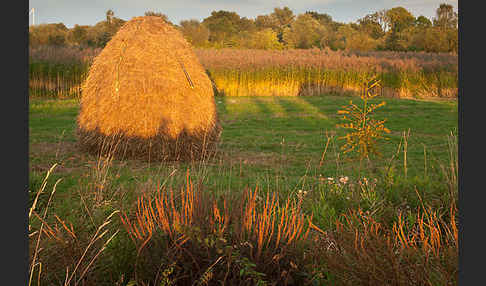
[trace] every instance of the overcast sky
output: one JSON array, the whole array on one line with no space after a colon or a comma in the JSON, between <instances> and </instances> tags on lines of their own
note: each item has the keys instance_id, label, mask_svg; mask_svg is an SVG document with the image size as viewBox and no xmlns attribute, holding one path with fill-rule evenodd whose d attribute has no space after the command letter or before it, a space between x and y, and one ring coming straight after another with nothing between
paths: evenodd
<instances>
[{"instance_id":1,"label":"overcast sky","mask_svg":"<svg viewBox=\"0 0 486 286\"><path fill-rule=\"evenodd\" d=\"M136 16L143 16L146 11L162 12L167 15L173 23L178 24L181 20L196 19L201 20L209 16L212 11L224 10L237 12L241 17L254 18L258 15L270 14L276 6L280 8L287 6L297 15L306 11L313 11L329 14L335 21L347 23L353 22L366 15L383 9L387 9L399 6L406 8L416 17L422 15L431 19L435 16L435 12L441 3L451 4L456 12L458 8L458 0L292 0L283 1L273 0L178 0L174 1L160 0L29 0L29 11L35 7L35 24L48 23L64 23L68 28L72 28L75 24L84 25L93 25L105 19L107 10L112 9L116 17L126 20ZM32 13L29 17L29 25L33 22Z\"/></svg>"}]
</instances>

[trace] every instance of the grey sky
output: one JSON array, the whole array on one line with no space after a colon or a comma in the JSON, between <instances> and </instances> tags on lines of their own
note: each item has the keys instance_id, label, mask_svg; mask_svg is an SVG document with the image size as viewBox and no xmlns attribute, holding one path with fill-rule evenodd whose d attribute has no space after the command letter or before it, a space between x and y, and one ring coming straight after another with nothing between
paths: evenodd
<instances>
[{"instance_id":1,"label":"grey sky","mask_svg":"<svg viewBox=\"0 0 486 286\"><path fill-rule=\"evenodd\" d=\"M141 16L147 11L161 12L167 15L171 21L177 24L182 20L195 19L201 20L209 16L212 11L224 10L237 12L241 17L254 18L258 15L268 14L272 12L274 8L288 6L296 15L308 11L314 11L328 14L336 21L348 23L353 22L367 14L381 10L401 6L407 9L415 16L423 15L431 19L435 16L435 12L441 3L451 4L456 12L458 8L458 0L292 0L281 1L275 0L179 0L175 1L157 0L57 0L29 0L29 10L35 7L35 24L63 22L67 27L72 28L74 24L85 25L93 25L105 19L105 14L108 9L112 9L117 17L128 21L135 16ZM32 24L32 15L30 15L28 24Z\"/></svg>"}]
</instances>

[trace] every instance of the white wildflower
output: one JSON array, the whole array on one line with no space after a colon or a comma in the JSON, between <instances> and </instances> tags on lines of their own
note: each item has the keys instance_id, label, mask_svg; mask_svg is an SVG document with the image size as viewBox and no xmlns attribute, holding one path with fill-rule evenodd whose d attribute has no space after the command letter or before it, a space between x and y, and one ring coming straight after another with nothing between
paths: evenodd
<instances>
[{"instance_id":1,"label":"white wildflower","mask_svg":"<svg viewBox=\"0 0 486 286\"><path fill-rule=\"evenodd\" d=\"M339 180L339 182L344 183L342 184L346 184L348 181L349 179L346 175L345 177L341 177Z\"/></svg>"}]
</instances>

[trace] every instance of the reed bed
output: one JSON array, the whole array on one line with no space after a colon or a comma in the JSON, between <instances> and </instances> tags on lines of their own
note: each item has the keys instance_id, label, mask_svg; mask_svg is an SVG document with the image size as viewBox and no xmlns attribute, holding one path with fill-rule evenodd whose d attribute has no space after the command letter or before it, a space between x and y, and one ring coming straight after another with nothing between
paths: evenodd
<instances>
[{"instance_id":1,"label":"reed bed","mask_svg":"<svg viewBox=\"0 0 486 286\"><path fill-rule=\"evenodd\" d=\"M340 93L355 94L360 92L362 88L362 80L373 74L377 74L383 85L379 95L390 97L457 97L457 56L449 54L442 54L386 52L355 53L349 52L313 49L307 50L285 50L281 51L228 49L214 50L196 50L201 63L205 66L219 91L228 96L277 95L294 96L317 95L325 93Z\"/></svg>"},{"instance_id":2,"label":"reed bed","mask_svg":"<svg viewBox=\"0 0 486 286\"><path fill-rule=\"evenodd\" d=\"M87 75L90 66L93 59L102 49L58 47L41 46L29 49L29 94L33 97L62 98L79 98L81 91L81 86Z\"/></svg>"},{"instance_id":3,"label":"reed bed","mask_svg":"<svg viewBox=\"0 0 486 286\"><path fill-rule=\"evenodd\" d=\"M196 54L212 80L220 94L230 96L296 96L319 95L326 93L341 94L355 94L360 92L362 79L376 73L382 84L380 96L407 98L413 97L420 98L437 97L442 98L458 98L458 55L444 53L406 52L376 51L372 52L355 52L312 49L302 50L296 49L282 50L231 49L195 49ZM58 47L30 48L30 95L40 97L75 97L79 95L80 85L84 80L93 58L99 53L101 49Z\"/></svg>"}]
</instances>

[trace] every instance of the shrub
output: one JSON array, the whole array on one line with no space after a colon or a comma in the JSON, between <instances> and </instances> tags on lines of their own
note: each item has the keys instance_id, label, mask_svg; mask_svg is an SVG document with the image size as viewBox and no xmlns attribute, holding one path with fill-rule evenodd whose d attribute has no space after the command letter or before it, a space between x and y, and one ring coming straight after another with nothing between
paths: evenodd
<instances>
[{"instance_id":1,"label":"shrub","mask_svg":"<svg viewBox=\"0 0 486 286\"><path fill-rule=\"evenodd\" d=\"M135 214L121 213L121 219L128 233L138 249L136 281L160 283L157 273L169 265L173 267L173 280L184 285L184 281L220 281L234 285L253 285L267 281L276 281L280 283L289 283L288 281L305 281L304 277L298 276L307 271L306 266L311 265L315 257L310 248L310 238L322 231L312 223L312 217L303 213L300 200L287 199L285 205L279 205L277 193L266 195L265 201L260 197L257 189L244 191L238 199L216 198L206 193L198 187L194 187L188 176L186 187L177 192L171 190L158 189L153 197L147 196L138 198Z\"/></svg>"}]
</instances>

